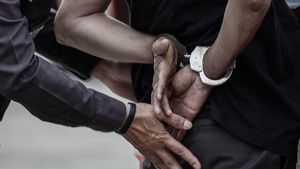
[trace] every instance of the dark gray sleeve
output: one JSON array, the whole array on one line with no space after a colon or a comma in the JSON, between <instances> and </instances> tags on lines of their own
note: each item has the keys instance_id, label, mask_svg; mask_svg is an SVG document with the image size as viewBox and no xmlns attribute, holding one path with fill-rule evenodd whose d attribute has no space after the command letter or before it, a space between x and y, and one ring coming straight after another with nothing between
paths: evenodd
<instances>
[{"instance_id":1,"label":"dark gray sleeve","mask_svg":"<svg viewBox=\"0 0 300 169\"><path fill-rule=\"evenodd\" d=\"M125 113L126 109L123 103L112 98L87 88L78 82L72 80L49 63L34 55L34 46L31 38L28 32L28 27L26 19L22 15L20 11L20 4L19 0L1 0L0 3L0 94L9 99L14 100L20 103L25 107L33 114L42 120L70 126L85 126L102 131L114 131L120 127L125 117Z\"/></svg>"}]
</instances>

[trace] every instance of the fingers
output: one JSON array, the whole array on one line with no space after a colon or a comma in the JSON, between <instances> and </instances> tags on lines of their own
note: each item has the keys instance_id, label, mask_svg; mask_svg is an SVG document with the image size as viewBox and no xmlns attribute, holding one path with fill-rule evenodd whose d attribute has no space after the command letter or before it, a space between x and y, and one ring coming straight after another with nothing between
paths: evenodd
<instances>
[{"instance_id":1,"label":"fingers","mask_svg":"<svg viewBox=\"0 0 300 169\"><path fill-rule=\"evenodd\" d=\"M160 71L159 69L158 79L156 91L156 95L157 97L156 99L160 100L162 99L163 91L165 90L169 76L170 72L168 71L164 68L160 68L161 67L166 67L162 65L160 66L159 66Z\"/></svg>"},{"instance_id":2,"label":"fingers","mask_svg":"<svg viewBox=\"0 0 300 169\"><path fill-rule=\"evenodd\" d=\"M173 112L170 107L169 102L169 101L168 97L166 93L164 93L161 100L160 100L156 98L155 99L155 95L156 94L152 93L153 96L151 96L151 102L154 108L154 111L157 117L162 117L159 119L162 119L164 115L169 117L170 116L174 113ZM163 113L165 114L163 115L160 114L164 114Z\"/></svg>"},{"instance_id":3,"label":"fingers","mask_svg":"<svg viewBox=\"0 0 300 169\"><path fill-rule=\"evenodd\" d=\"M156 76L153 80L153 92L152 101L154 108L155 113L160 114L158 113L162 113L162 107L161 109L162 104L166 104L165 105L166 110L169 110L166 112L168 116L169 114L171 109L166 107L167 105L168 107L168 102L166 102L166 99L168 98L164 98L164 102L162 99L163 99L164 92L166 88L167 82L169 77L168 76L169 72L163 68L162 69L163 65L160 66L159 65L157 69L155 66L155 68L158 73L158 76L157 74L153 75ZM167 95L165 94L166 95L165 97L167 97Z\"/></svg>"},{"instance_id":4,"label":"fingers","mask_svg":"<svg viewBox=\"0 0 300 169\"><path fill-rule=\"evenodd\" d=\"M177 140L177 138L176 138L179 130L171 126L167 125L166 128L166 129L172 137L176 139Z\"/></svg>"},{"instance_id":5,"label":"fingers","mask_svg":"<svg viewBox=\"0 0 300 169\"><path fill-rule=\"evenodd\" d=\"M173 113L173 112L170 107L169 102L168 95L167 97L166 91L163 95L162 101L162 105L164 112L167 116L171 116Z\"/></svg>"},{"instance_id":6,"label":"fingers","mask_svg":"<svg viewBox=\"0 0 300 169\"><path fill-rule=\"evenodd\" d=\"M173 137L174 138L179 141L177 138L177 135L179 131L179 129L173 128L171 133L170 133Z\"/></svg>"},{"instance_id":7,"label":"fingers","mask_svg":"<svg viewBox=\"0 0 300 169\"><path fill-rule=\"evenodd\" d=\"M163 37L162 37L158 39L154 42L154 43L152 47L153 56L155 57L156 56L161 55L166 53L169 47L170 43L171 42L167 39Z\"/></svg>"},{"instance_id":8,"label":"fingers","mask_svg":"<svg viewBox=\"0 0 300 169\"><path fill-rule=\"evenodd\" d=\"M179 156L192 166L195 169L200 169L201 167L201 165L198 159L185 147L180 143L173 138L171 136L166 142L166 148L167 148L171 151Z\"/></svg>"},{"instance_id":9,"label":"fingers","mask_svg":"<svg viewBox=\"0 0 300 169\"><path fill-rule=\"evenodd\" d=\"M192 123L188 120L183 117L173 113L169 116L165 116L163 113L160 117L157 118L161 118L159 119L165 122L171 126L175 128L180 129L187 130L192 128Z\"/></svg>"},{"instance_id":10,"label":"fingers","mask_svg":"<svg viewBox=\"0 0 300 169\"><path fill-rule=\"evenodd\" d=\"M151 95L151 103L153 106L155 115L157 115L155 116L161 120L163 118L161 117L160 116L161 112L162 114L161 105L161 101L158 99L157 98L156 93L153 91Z\"/></svg>"},{"instance_id":11,"label":"fingers","mask_svg":"<svg viewBox=\"0 0 300 169\"><path fill-rule=\"evenodd\" d=\"M157 114L162 113L161 103L162 101L163 93L165 89L171 75L172 70L173 51L170 47L171 43L170 40L167 39L163 37L162 37L157 40L154 43L152 47L152 51L154 58L154 67L155 73L154 71L153 86L153 93L154 91L153 97L153 101L154 109ZM167 61L168 56L172 59L168 60Z\"/></svg>"},{"instance_id":12,"label":"fingers","mask_svg":"<svg viewBox=\"0 0 300 169\"><path fill-rule=\"evenodd\" d=\"M163 100L162 106L163 106L165 112L168 112L168 115L164 114L166 113L161 112L161 102L156 99L153 99L155 96L152 96L152 103L154 108L154 112L156 117L157 118L161 121L162 121L175 128L178 129L188 130L192 128L192 122L181 116L177 114L173 113L173 112L170 107L169 102L169 101L166 95L164 95ZM153 95L153 93L151 94ZM175 135L174 137L176 137Z\"/></svg>"},{"instance_id":13,"label":"fingers","mask_svg":"<svg viewBox=\"0 0 300 169\"><path fill-rule=\"evenodd\" d=\"M154 70L155 70L154 74L152 88L153 86L153 96L152 96L155 113L161 113L161 102L164 89L165 90L167 83L169 71L167 65L162 60L162 58L156 58L154 64Z\"/></svg>"},{"instance_id":14,"label":"fingers","mask_svg":"<svg viewBox=\"0 0 300 169\"><path fill-rule=\"evenodd\" d=\"M186 135L186 131L184 130L179 130L177 133L176 139L179 141L182 141L185 135Z\"/></svg>"},{"instance_id":15,"label":"fingers","mask_svg":"<svg viewBox=\"0 0 300 169\"><path fill-rule=\"evenodd\" d=\"M162 98L163 93L167 85L171 79L176 70L176 64L173 62L177 62L175 58L174 60L173 54L174 56L174 49L173 51L170 47L164 54L160 55L159 55L157 59L155 59L155 62L159 64L154 68L155 72L158 72L157 77L157 81L156 95L158 100L161 100Z\"/></svg>"},{"instance_id":16,"label":"fingers","mask_svg":"<svg viewBox=\"0 0 300 169\"><path fill-rule=\"evenodd\" d=\"M151 161L156 168L157 169L182 169L178 162L177 161L172 154L165 149L161 150L156 153L156 157L152 157Z\"/></svg>"},{"instance_id":17,"label":"fingers","mask_svg":"<svg viewBox=\"0 0 300 169\"><path fill-rule=\"evenodd\" d=\"M142 153L148 158L150 158L155 164L157 168L166 169L181 169L178 163L174 157L172 152L177 154L189 163L195 167L195 169L199 169L199 163L195 157L185 148L170 135L166 130L160 121L156 119L152 113L153 109L151 105L139 103L137 106L137 111L135 119L130 128L123 136L128 140ZM163 116L164 119L172 119L169 117ZM186 120L184 120L179 122L183 124L184 124ZM172 114L171 117L173 118L175 114ZM179 123L178 119L174 121ZM143 113L140 112L143 111Z\"/></svg>"},{"instance_id":18,"label":"fingers","mask_svg":"<svg viewBox=\"0 0 300 169\"><path fill-rule=\"evenodd\" d=\"M167 130L171 135L171 136L177 140L178 141L182 141L186 133L186 130L180 130L170 126L167 126Z\"/></svg>"}]
</instances>

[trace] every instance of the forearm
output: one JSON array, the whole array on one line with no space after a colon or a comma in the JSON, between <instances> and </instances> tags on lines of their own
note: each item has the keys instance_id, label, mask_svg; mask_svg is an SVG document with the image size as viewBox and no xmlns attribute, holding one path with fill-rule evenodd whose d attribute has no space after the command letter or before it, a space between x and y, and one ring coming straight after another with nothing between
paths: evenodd
<instances>
[{"instance_id":1,"label":"forearm","mask_svg":"<svg viewBox=\"0 0 300 169\"><path fill-rule=\"evenodd\" d=\"M136 31L132 29L127 25L105 15L104 11L107 9L108 1L94 0L89 2L85 1L80 1L64 0L55 19L55 29L58 40L62 43L82 50L96 56L109 60L126 62L149 63L153 63L153 59L151 49L152 44L154 40L154 37Z\"/></svg>"},{"instance_id":2,"label":"forearm","mask_svg":"<svg viewBox=\"0 0 300 169\"><path fill-rule=\"evenodd\" d=\"M120 21L121 21L126 24L129 24L129 10L127 4L124 0L112 0L107 10L106 9L106 13L114 18L115 18Z\"/></svg>"},{"instance_id":3,"label":"forearm","mask_svg":"<svg viewBox=\"0 0 300 169\"><path fill-rule=\"evenodd\" d=\"M212 79L217 79L221 77L226 71L232 63L233 61L248 44L252 39L255 35L261 24L271 4L271 0L229 0L226 8L225 13L220 31L218 36L216 40L209 50L205 53L204 58L204 71L206 75Z\"/></svg>"},{"instance_id":4,"label":"forearm","mask_svg":"<svg viewBox=\"0 0 300 169\"><path fill-rule=\"evenodd\" d=\"M97 130L106 131L112 131L120 127L125 118L125 105L114 99L87 88L78 82L72 80L52 65L39 58L34 55L34 45L29 34L27 21L22 15L19 8L20 4L20 0L11 0L9 1L0 2L0 47L0 75L1 79L0 88L0 94L8 99L14 100L22 104L32 113L39 118L43 120L69 126L86 126Z\"/></svg>"},{"instance_id":5,"label":"forearm","mask_svg":"<svg viewBox=\"0 0 300 169\"><path fill-rule=\"evenodd\" d=\"M90 77L92 69L95 67L100 59L94 56L90 55L86 53L73 48L62 45L58 43L57 43L54 32L54 23L53 23L55 15L51 13L51 18L48 23L45 24L44 27L34 39L35 46L35 50L42 55L47 58L62 65L63 65L63 67L70 71L82 79L87 79ZM51 48L48 47L51 46Z\"/></svg>"}]
</instances>

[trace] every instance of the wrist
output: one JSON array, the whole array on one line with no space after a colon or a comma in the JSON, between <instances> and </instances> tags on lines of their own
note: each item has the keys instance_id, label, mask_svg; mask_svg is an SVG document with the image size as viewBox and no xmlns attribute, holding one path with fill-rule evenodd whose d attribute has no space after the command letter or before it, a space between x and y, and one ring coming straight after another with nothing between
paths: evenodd
<instances>
[{"instance_id":1,"label":"wrist","mask_svg":"<svg viewBox=\"0 0 300 169\"><path fill-rule=\"evenodd\" d=\"M126 106L126 110L125 119L122 124L120 128L116 130L116 133L121 134L125 134L130 127L132 123L136 113L136 104L134 103L128 103Z\"/></svg>"},{"instance_id":2,"label":"wrist","mask_svg":"<svg viewBox=\"0 0 300 169\"><path fill-rule=\"evenodd\" d=\"M213 55L213 53L212 55L213 51L211 47L210 49L208 49L205 53L203 57L203 72L205 72L205 74L208 78L213 79L217 79L221 78L224 73L223 72L221 73L217 71L216 72L216 68L215 66L211 61L211 57L209 57Z\"/></svg>"},{"instance_id":3,"label":"wrist","mask_svg":"<svg viewBox=\"0 0 300 169\"><path fill-rule=\"evenodd\" d=\"M223 77L226 71L227 70L222 70L220 71L214 63L215 62L212 62L211 56L214 56L214 52L213 47L212 47L208 49L205 53L203 57L203 71L207 77L214 80Z\"/></svg>"},{"instance_id":4,"label":"wrist","mask_svg":"<svg viewBox=\"0 0 300 169\"><path fill-rule=\"evenodd\" d=\"M193 83L198 90L204 92L202 91L207 91L209 92L212 88L213 90L213 86L212 86L205 84L202 82L198 72L193 71L190 67L191 66L187 66L190 72L191 79Z\"/></svg>"},{"instance_id":5,"label":"wrist","mask_svg":"<svg viewBox=\"0 0 300 169\"><path fill-rule=\"evenodd\" d=\"M216 74L213 75L215 75L219 78L215 79L213 79L207 76L205 71L204 68L204 62L205 56L207 57L208 61L215 59L209 56L209 47L205 47L197 46L190 55L186 55L188 58L189 56L190 66L193 71L200 73L199 74L200 78L202 82L203 83L210 86L216 86L221 85L227 81L230 77L232 73L235 66L235 60L233 63L226 71L227 72L223 74L221 73L222 76L220 78L218 72L222 72L220 68L221 67L215 67L211 65L213 65L210 61L208 64L206 59L206 66L211 66L212 68L217 68L212 70L214 70ZM218 59L217 62L220 62ZM223 65L225 64L221 64L219 65Z\"/></svg>"},{"instance_id":6,"label":"wrist","mask_svg":"<svg viewBox=\"0 0 300 169\"><path fill-rule=\"evenodd\" d=\"M234 68L235 68L235 63L236 65L233 55L229 54L229 52L220 45L216 44L214 44L207 50L203 57L203 71L208 78L211 79L215 80L216 79L220 79L225 76L226 78L227 74L231 73Z\"/></svg>"}]
</instances>

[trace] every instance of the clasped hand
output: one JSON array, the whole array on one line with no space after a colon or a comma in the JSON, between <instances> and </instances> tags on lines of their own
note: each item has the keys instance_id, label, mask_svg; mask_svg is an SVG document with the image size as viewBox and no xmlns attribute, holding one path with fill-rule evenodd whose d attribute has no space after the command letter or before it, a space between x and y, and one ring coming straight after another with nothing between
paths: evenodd
<instances>
[{"instance_id":1,"label":"clasped hand","mask_svg":"<svg viewBox=\"0 0 300 169\"><path fill-rule=\"evenodd\" d=\"M169 35L163 35L157 38L152 47L152 50L154 58L154 69L152 101L152 106L147 104L137 104L137 108L136 115L129 129L123 136L130 142L147 158L149 158L157 169L182 169L173 155L174 153L185 160L195 169L200 169L200 164L198 159L185 147L179 142L183 137L186 131L192 127L192 123L191 122L198 113L209 94L211 90L211 88L201 83L200 78L187 66L177 71L177 58L186 52L185 47L180 44L176 39ZM168 124L168 126L163 126L160 121Z\"/></svg>"},{"instance_id":2,"label":"clasped hand","mask_svg":"<svg viewBox=\"0 0 300 169\"><path fill-rule=\"evenodd\" d=\"M205 102L212 88L202 83L198 74L194 72L190 69L189 65L177 71L178 57L183 57L187 50L173 37L169 35L161 35L153 44L152 51L154 59L154 66L153 89L151 101L157 118L165 122L170 126L166 127L173 137L180 141L184 137L186 130L179 130L175 121L169 120L175 117L181 121L186 121L191 122L196 116Z\"/></svg>"}]
</instances>

